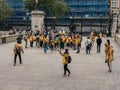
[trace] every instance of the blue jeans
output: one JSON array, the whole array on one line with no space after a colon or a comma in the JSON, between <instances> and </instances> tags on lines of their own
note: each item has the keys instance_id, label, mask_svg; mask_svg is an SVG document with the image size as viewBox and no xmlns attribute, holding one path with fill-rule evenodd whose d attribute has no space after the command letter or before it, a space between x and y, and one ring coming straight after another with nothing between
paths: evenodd
<instances>
[{"instance_id":1,"label":"blue jeans","mask_svg":"<svg viewBox=\"0 0 120 90\"><path fill-rule=\"evenodd\" d=\"M44 47L44 53L46 53L48 49L48 46L46 44Z\"/></svg>"}]
</instances>

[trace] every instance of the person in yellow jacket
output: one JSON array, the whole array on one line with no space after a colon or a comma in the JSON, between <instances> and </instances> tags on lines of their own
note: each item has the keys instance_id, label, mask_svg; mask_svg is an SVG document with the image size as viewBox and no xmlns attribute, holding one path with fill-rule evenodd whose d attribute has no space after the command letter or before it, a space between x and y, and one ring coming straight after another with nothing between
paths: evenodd
<instances>
[{"instance_id":1,"label":"person in yellow jacket","mask_svg":"<svg viewBox=\"0 0 120 90\"><path fill-rule=\"evenodd\" d=\"M55 46L54 38L53 37L50 41L50 45L49 45L51 50L51 54L54 50Z\"/></svg>"},{"instance_id":2,"label":"person in yellow jacket","mask_svg":"<svg viewBox=\"0 0 120 90\"><path fill-rule=\"evenodd\" d=\"M71 73L69 69L68 68L68 60L67 59L69 55L68 48L67 50L66 48L64 53L61 53L61 51L58 52L61 54L62 58L62 62L64 66L64 75L62 76L66 76L66 70L68 72L68 76L70 76L70 72Z\"/></svg>"},{"instance_id":3,"label":"person in yellow jacket","mask_svg":"<svg viewBox=\"0 0 120 90\"><path fill-rule=\"evenodd\" d=\"M27 48L28 42L28 37L27 34L24 38L25 44L25 48Z\"/></svg>"},{"instance_id":4,"label":"person in yellow jacket","mask_svg":"<svg viewBox=\"0 0 120 90\"><path fill-rule=\"evenodd\" d=\"M70 36L69 35L66 39L66 43L67 47L70 47L72 42L72 40Z\"/></svg>"},{"instance_id":5,"label":"person in yellow jacket","mask_svg":"<svg viewBox=\"0 0 120 90\"><path fill-rule=\"evenodd\" d=\"M14 50L14 66L16 66L16 61L18 55L19 57L20 64L22 64L21 52L24 53L23 47L20 41L17 41L17 44L15 44L14 48L13 52Z\"/></svg>"},{"instance_id":6,"label":"person in yellow jacket","mask_svg":"<svg viewBox=\"0 0 120 90\"><path fill-rule=\"evenodd\" d=\"M49 38L46 36L45 36L43 41L44 53L47 53L49 41Z\"/></svg>"},{"instance_id":7,"label":"person in yellow jacket","mask_svg":"<svg viewBox=\"0 0 120 90\"><path fill-rule=\"evenodd\" d=\"M91 32L89 36L91 41L92 45L94 45L95 39L94 32Z\"/></svg>"},{"instance_id":8,"label":"person in yellow jacket","mask_svg":"<svg viewBox=\"0 0 120 90\"><path fill-rule=\"evenodd\" d=\"M79 35L78 35L75 40L75 44L77 48L77 52L75 53L79 53L80 52L81 40Z\"/></svg>"},{"instance_id":9,"label":"person in yellow jacket","mask_svg":"<svg viewBox=\"0 0 120 90\"><path fill-rule=\"evenodd\" d=\"M30 47L33 47L34 39L33 35L32 37L31 35L29 38L30 43Z\"/></svg>"},{"instance_id":10,"label":"person in yellow jacket","mask_svg":"<svg viewBox=\"0 0 120 90\"><path fill-rule=\"evenodd\" d=\"M39 37L40 47L44 46L43 45L44 35L40 35Z\"/></svg>"},{"instance_id":11,"label":"person in yellow jacket","mask_svg":"<svg viewBox=\"0 0 120 90\"><path fill-rule=\"evenodd\" d=\"M107 42L104 44L105 48L105 56L106 54L105 59L105 63L107 63L108 55L107 57L108 48L110 45L110 40L107 39Z\"/></svg>"},{"instance_id":12,"label":"person in yellow jacket","mask_svg":"<svg viewBox=\"0 0 120 90\"><path fill-rule=\"evenodd\" d=\"M64 44L65 40L65 35L61 35L60 38L60 49L64 49L64 46L65 42Z\"/></svg>"},{"instance_id":13,"label":"person in yellow jacket","mask_svg":"<svg viewBox=\"0 0 120 90\"><path fill-rule=\"evenodd\" d=\"M114 52L113 47L110 45L107 49L107 58L108 68L109 68L108 72L112 72L112 62L114 58L113 54Z\"/></svg>"},{"instance_id":14,"label":"person in yellow jacket","mask_svg":"<svg viewBox=\"0 0 120 90\"><path fill-rule=\"evenodd\" d=\"M101 40L103 36L103 34L101 32L100 32L98 36L100 37Z\"/></svg>"}]
</instances>

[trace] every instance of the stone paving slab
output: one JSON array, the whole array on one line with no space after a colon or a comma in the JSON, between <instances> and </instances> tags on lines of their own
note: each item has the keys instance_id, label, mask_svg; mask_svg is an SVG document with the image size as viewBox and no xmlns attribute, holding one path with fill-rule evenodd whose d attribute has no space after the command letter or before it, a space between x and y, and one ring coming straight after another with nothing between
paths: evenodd
<instances>
[{"instance_id":1,"label":"stone paving slab","mask_svg":"<svg viewBox=\"0 0 120 90\"><path fill-rule=\"evenodd\" d=\"M13 49L15 42L11 43L3 44L0 45L1 54L0 52L0 90L120 90L120 47L115 43L113 38L109 38L115 50L114 56L113 67L113 71L112 73L108 73L108 68L106 64L104 63L105 59L104 48L104 43L106 42L107 38L103 37L103 41L101 53L96 53L96 43L92 49L91 55L86 55L85 50L84 42L85 42L86 37L83 38L82 46L80 54L76 54L75 51L71 50L72 49L69 50L73 60L71 64L69 64L69 67L71 71L71 76L69 77L63 77L63 67L61 57L57 51L50 53L50 51L46 54L43 53L43 49L35 47L31 48L25 49L25 54L22 55L23 63L22 65L19 64L19 60L17 58L17 66L13 67L13 57L14 59ZM23 44L24 46L24 42L23 40Z\"/></svg>"}]
</instances>

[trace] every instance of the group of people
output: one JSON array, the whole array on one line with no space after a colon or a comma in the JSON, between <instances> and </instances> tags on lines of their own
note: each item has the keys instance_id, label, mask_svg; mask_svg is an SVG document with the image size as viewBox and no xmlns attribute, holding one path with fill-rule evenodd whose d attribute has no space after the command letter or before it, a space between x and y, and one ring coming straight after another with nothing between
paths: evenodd
<instances>
[{"instance_id":1,"label":"group of people","mask_svg":"<svg viewBox=\"0 0 120 90\"><path fill-rule=\"evenodd\" d=\"M69 53L68 49L65 48L70 48L77 51L76 52L76 53L80 53L80 49L82 41L82 37L81 35L76 33L77 34L73 33L69 34L67 33L63 34L63 33L61 34L49 32L48 34L43 33L41 34L37 34L35 35L31 33L26 34L26 36L24 38L25 44L25 48L28 48L28 39L30 43L30 47L33 47L34 43L35 42L36 42L36 46L40 48L43 48L45 54L46 53L47 53L48 48L50 48L51 52L51 53L56 50L59 51L60 55L63 57L62 61L64 68L64 72L63 76L66 76L66 72L68 72L68 76L70 76L70 72L71 73L69 69L68 68L68 56L70 56ZM89 36L87 38L85 42L86 50L86 54L89 54L90 56L90 52L93 46L94 46L94 42L96 41L97 45L97 53L100 53L102 40L103 34L101 33L99 33L98 37L95 41L95 37L94 32L91 32ZM105 56L106 54L105 63L107 63L108 64L109 72L112 72L112 67L113 55L114 51L112 46L110 44L110 40L106 40L108 41L105 44ZM14 55L15 53L14 60L14 67L16 64L16 58L18 54L20 60L20 64L22 64L21 53L21 52L24 53L23 47L21 43L22 42L18 40L14 47ZM63 54L61 51L61 49L64 49L65 51ZM21 50L19 51L18 47L19 48L20 46Z\"/></svg>"},{"instance_id":2,"label":"group of people","mask_svg":"<svg viewBox=\"0 0 120 90\"><path fill-rule=\"evenodd\" d=\"M80 48L82 40L82 36L81 35L72 33L73 34L68 35L68 33L65 34L61 33L62 34L56 33L50 33L46 35L43 33L44 34L39 34L35 35L31 34L30 36L28 35L24 37L25 44L25 48L29 47L28 46L28 39L30 43L30 47L33 47L35 41L37 47L44 48L44 53L47 53L48 49L48 47L51 51L52 53L54 50L58 50L60 47L60 49L64 49L65 47L69 47L75 50L77 50L76 53L79 53L80 52Z\"/></svg>"}]
</instances>

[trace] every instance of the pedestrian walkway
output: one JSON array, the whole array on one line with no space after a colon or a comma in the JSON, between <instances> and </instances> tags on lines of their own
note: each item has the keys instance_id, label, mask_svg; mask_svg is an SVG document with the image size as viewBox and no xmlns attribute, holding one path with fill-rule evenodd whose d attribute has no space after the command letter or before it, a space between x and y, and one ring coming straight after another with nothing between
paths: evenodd
<instances>
[{"instance_id":1,"label":"pedestrian walkway","mask_svg":"<svg viewBox=\"0 0 120 90\"><path fill-rule=\"evenodd\" d=\"M32 48L28 47L25 51L24 55L22 55L23 63L24 64L20 65L17 58L17 62L16 66L13 66L13 57L14 59L13 49L15 42L5 44L1 44L0 47L1 52L0 55L0 90L120 90L120 47L114 42L113 38L110 38L111 44L114 48L115 51L114 54L115 57L113 63L113 71L112 73L108 73L108 68L106 62L105 64L104 44L105 43L107 38L103 38L102 48L101 53L96 53L96 43L92 49L91 54L92 55L87 55L86 56L84 43L86 38L85 36L83 39L81 50L79 54L76 54L76 51L70 49L70 56L71 54L73 60L71 64L69 64L69 67L71 71L71 76L69 77L63 77L63 67L61 57L58 51L51 53L50 54L50 50L47 54L44 54L43 50L39 48L35 47ZM24 40L23 43L24 45Z\"/></svg>"}]
</instances>

